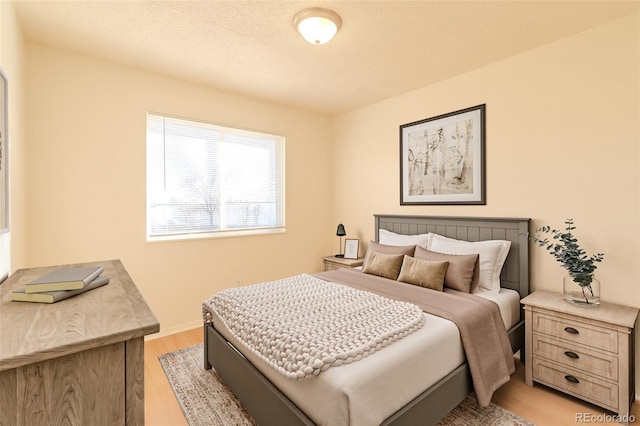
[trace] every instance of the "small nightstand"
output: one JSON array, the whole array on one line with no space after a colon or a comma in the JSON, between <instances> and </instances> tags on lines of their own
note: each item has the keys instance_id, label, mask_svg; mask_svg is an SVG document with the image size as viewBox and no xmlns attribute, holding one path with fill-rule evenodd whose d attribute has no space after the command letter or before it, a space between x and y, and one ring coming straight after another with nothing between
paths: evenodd
<instances>
[{"instance_id":1,"label":"small nightstand","mask_svg":"<svg viewBox=\"0 0 640 426\"><path fill-rule=\"evenodd\" d=\"M626 306L603 302L598 307L586 307L576 306L564 301L560 293L537 291L522 299L525 311L525 355L525 383L530 386L537 382L574 396L617 413L624 419L629 417L630 404L633 400L635 391L634 374L634 326L639 309Z\"/></svg>"},{"instance_id":2,"label":"small nightstand","mask_svg":"<svg viewBox=\"0 0 640 426\"><path fill-rule=\"evenodd\" d=\"M360 266L363 264L363 258L355 259L350 259L340 258L333 256L327 256L323 258L325 271L328 271L343 268L352 268Z\"/></svg>"}]
</instances>

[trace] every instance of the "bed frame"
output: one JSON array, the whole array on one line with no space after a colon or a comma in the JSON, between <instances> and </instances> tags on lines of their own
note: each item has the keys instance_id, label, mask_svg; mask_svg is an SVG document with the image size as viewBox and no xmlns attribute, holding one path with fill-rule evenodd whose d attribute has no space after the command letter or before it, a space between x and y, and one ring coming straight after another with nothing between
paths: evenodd
<instances>
[{"instance_id":1,"label":"bed frame","mask_svg":"<svg viewBox=\"0 0 640 426\"><path fill-rule=\"evenodd\" d=\"M528 233L530 219L520 218L491 218L382 215L374 215L376 242L379 229L385 229L396 233L411 235L431 232L457 239L471 241L498 239L511 241L511 247L501 274L501 287L517 290L522 298L529 294L529 278ZM214 368L259 425L315 425L310 419L263 375L230 343L210 324L204 324L204 369ZM435 424L460 403L474 389L468 364L464 363L384 421L381 425L408 426L417 424L428 425ZM514 354L520 350L522 360L524 349L524 315L521 308L520 322L507 331Z\"/></svg>"}]
</instances>

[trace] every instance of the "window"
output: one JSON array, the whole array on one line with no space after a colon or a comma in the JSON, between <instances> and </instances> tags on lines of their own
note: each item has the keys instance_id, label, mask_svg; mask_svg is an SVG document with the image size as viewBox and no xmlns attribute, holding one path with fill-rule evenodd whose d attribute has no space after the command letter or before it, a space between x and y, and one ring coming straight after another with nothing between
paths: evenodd
<instances>
[{"instance_id":1,"label":"window","mask_svg":"<svg viewBox=\"0 0 640 426\"><path fill-rule=\"evenodd\" d=\"M284 141L283 137L152 114L148 114L147 121L147 240L181 239L224 235L284 232Z\"/></svg>"}]
</instances>

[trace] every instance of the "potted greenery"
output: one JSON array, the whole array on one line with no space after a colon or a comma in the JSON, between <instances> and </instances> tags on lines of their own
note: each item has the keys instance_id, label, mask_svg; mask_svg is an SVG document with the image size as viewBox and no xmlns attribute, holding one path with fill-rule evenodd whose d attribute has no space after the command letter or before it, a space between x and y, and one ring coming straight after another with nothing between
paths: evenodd
<instances>
[{"instance_id":1,"label":"potted greenery","mask_svg":"<svg viewBox=\"0 0 640 426\"><path fill-rule=\"evenodd\" d=\"M537 227L535 232L553 235L551 241L547 238L542 238L538 235L527 235L531 240L551 253L555 258L569 273L565 278L563 284L564 299L569 302L585 306L597 306L600 302L600 283L593 275L597 267L597 263L603 260L604 254L600 253L589 256L579 245L577 239L573 234L575 228L573 219L568 219L564 222L566 226L564 231L560 231L547 226Z\"/></svg>"}]
</instances>

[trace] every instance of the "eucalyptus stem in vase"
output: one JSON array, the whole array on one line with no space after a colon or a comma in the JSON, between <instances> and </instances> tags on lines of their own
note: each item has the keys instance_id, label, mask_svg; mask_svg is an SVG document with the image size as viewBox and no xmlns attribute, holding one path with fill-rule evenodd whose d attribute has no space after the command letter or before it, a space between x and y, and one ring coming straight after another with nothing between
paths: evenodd
<instances>
[{"instance_id":1,"label":"eucalyptus stem in vase","mask_svg":"<svg viewBox=\"0 0 640 426\"><path fill-rule=\"evenodd\" d=\"M591 305L598 305L600 297L599 292L599 282L593 277L598 263L604 259L604 253L598 253L588 256L585 250L579 246L578 241L572 232L576 229L573 219L568 219L564 222L566 226L564 231L557 230L547 226L536 227L536 235L527 234L528 238L541 247L545 248L568 272L572 281L580 287L582 297L576 297L574 293L567 290L567 283L565 279L564 292L565 300L578 304ZM552 239L539 237L539 233L552 235ZM593 284L598 284L594 292Z\"/></svg>"}]
</instances>

